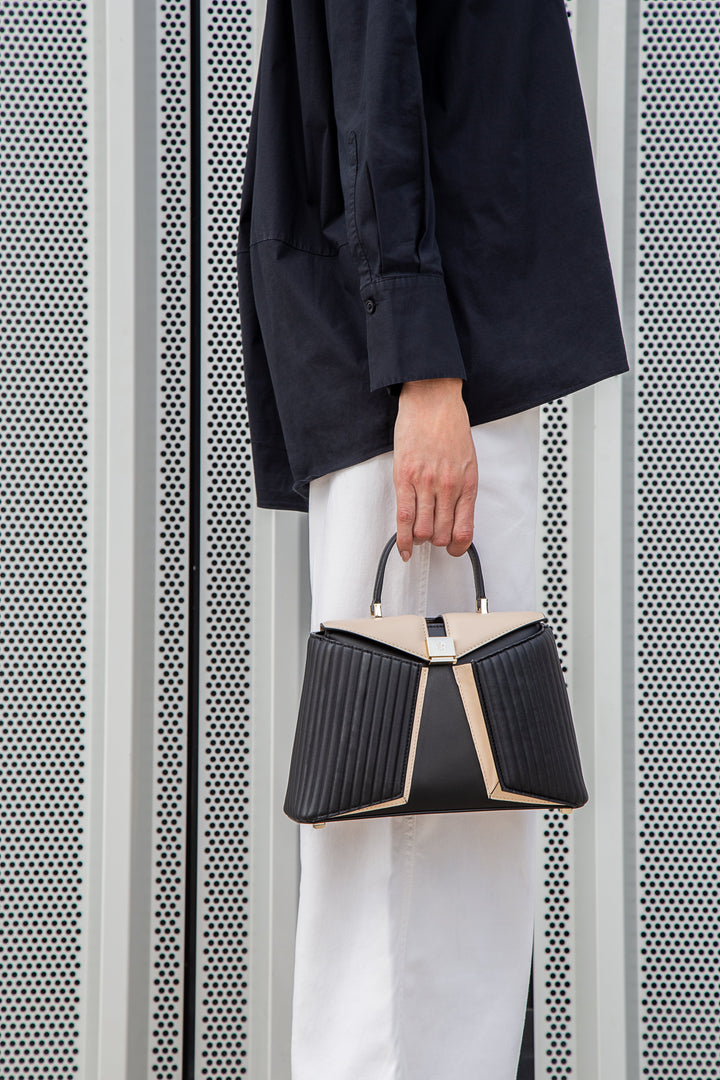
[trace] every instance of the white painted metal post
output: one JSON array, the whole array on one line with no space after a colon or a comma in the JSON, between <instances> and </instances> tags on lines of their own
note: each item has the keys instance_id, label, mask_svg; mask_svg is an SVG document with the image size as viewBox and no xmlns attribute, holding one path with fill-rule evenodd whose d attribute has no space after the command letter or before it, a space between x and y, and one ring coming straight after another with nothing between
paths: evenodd
<instances>
[{"instance_id":1,"label":"white painted metal post","mask_svg":"<svg viewBox=\"0 0 720 1080\"><path fill-rule=\"evenodd\" d=\"M139 1080L147 1075L149 993L152 776L152 704L154 520L154 230L155 188L144 167L153 159L152 110L148 108L154 74L146 53L138 60L138 40L147 36L136 0L97 0L92 9L91 69L93 111L89 121L93 167L90 179L93 247L92 416L93 529L90 555L93 614L90 641L93 714L89 717L88 852L88 936L82 1076L87 1080ZM145 111L135 109L141 96Z\"/></svg>"},{"instance_id":2,"label":"white painted metal post","mask_svg":"<svg viewBox=\"0 0 720 1080\"><path fill-rule=\"evenodd\" d=\"M290 1041L294 944L299 879L298 828L282 811L301 682L309 620L306 515L287 511L255 510L253 534L253 582L255 599L253 613L252 782L251 964L253 993L250 1011L250 1076L290 1080Z\"/></svg>"},{"instance_id":3,"label":"white painted metal post","mask_svg":"<svg viewBox=\"0 0 720 1080\"><path fill-rule=\"evenodd\" d=\"M134 116L130 104L134 99L134 6L131 0L97 6L104 37L96 41L96 64L105 70L105 117L98 135L104 144L104 206L98 201L97 229L106 239L104 268L98 268L106 321L104 347L97 357L98 369L105 365L105 401L96 401L98 443L105 428L103 499L105 508L104 535L104 578L95 583L103 599L104 625L97 625L96 634L104 640L103 662L98 672L105 688L102 716L94 716L93 727L103 742L101 778L93 794L93 813L102 815L100 864L90 867L100 886L97 997L97 1059L88 1063L88 1077L101 1076L106 1080L118 1080L126 1075L129 987L130 907L132 747L133 643L133 594L135 513L134 468L135 454L134 285L135 263L134 240L135 193Z\"/></svg>"},{"instance_id":4,"label":"white painted metal post","mask_svg":"<svg viewBox=\"0 0 720 1080\"><path fill-rule=\"evenodd\" d=\"M622 638L622 378L616 376L574 396L576 482L573 539L576 633L574 684L582 750L592 801L575 821L575 880L577 1067L582 1080L623 1080L626 1076L624 862ZM600 196L618 297L623 297L622 266L625 199L625 0L581 0L578 6L577 51L596 164Z\"/></svg>"}]
</instances>

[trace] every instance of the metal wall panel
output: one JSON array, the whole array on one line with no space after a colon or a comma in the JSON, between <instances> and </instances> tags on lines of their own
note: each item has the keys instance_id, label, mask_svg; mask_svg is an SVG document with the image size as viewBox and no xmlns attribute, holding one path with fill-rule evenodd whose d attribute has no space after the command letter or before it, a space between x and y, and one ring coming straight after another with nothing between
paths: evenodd
<instances>
[{"instance_id":1,"label":"metal wall panel","mask_svg":"<svg viewBox=\"0 0 720 1080\"><path fill-rule=\"evenodd\" d=\"M720 439L715 361L720 343L720 276L718 270L718 179L720 175L718 3L701 0L677 3L642 0L640 18L640 92L638 118L636 397L635 402L635 530L637 675L635 685L636 730L637 908L639 1044L635 1075L655 1078L717 1076L720 1070L720 937L718 933L718 878L720 807L717 796L718 641L717 554Z\"/></svg>"},{"instance_id":2,"label":"metal wall panel","mask_svg":"<svg viewBox=\"0 0 720 1080\"><path fill-rule=\"evenodd\" d=\"M0 84L4 152L0 181L0 226L2 233L2 292L0 398L3 467L0 557L0 600L3 626L2 705L2 805L0 825L2 852L2 960L0 982L0 1055L3 1077L76 1076L82 1054L80 1022L84 1005L83 964L86 926L87 758L90 693L89 618L89 547L92 477L90 471L90 208L87 181L89 166L89 32L87 4L43 5L16 1L1 7L2 69Z\"/></svg>"},{"instance_id":3,"label":"metal wall panel","mask_svg":"<svg viewBox=\"0 0 720 1080\"><path fill-rule=\"evenodd\" d=\"M200 6L201 145L200 175L202 231L200 252L202 392L202 464L199 725L199 766L196 1027L195 1075L247 1075L249 976L250 745L252 556L253 487L251 454L243 391L235 255L243 158L253 98L253 9L248 3L213 0Z\"/></svg>"},{"instance_id":4,"label":"metal wall panel","mask_svg":"<svg viewBox=\"0 0 720 1080\"><path fill-rule=\"evenodd\" d=\"M155 602L153 745L153 849L150 946L153 958L148 999L149 1052L145 1075L162 1079L181 1076L185 1014L186 875L189 804L188 766L189 762L189 719L197 723L190 696L197 693L192 677L191 652L195 642L190 614L190 502L194 447L192 443L190 407L191 381L191 163L192 131L190 43L191 25L189 0L164 0L151 8L155 20L153 44L156 55L156 96L146 103L157 114L156 162L158 219L157 246L158 299L156 311L157 335L156 457ZM194 830L189 830L190 842L194 842Z\"/></svg>"},{"instance_id":5,"label":"metal wall panel","mask_svg":"<svg viewBox=\"0 0 720 1080\"><path fill-rule=\"evenodd\" d=\"M256 510L243 393L234 254L243 162L264 10L250 3L114 0L46 5L18 1L3 6L2 94L6 148L0 194L3 235L3 508L0 580L6 661L3 673L3 1002L0 1013L3 1076L80 1075L88 1080L212 1074L288 1080L293 933L297 894L297 829L280 811L309 616L306 519L300 514ZM572 0L568 5L583 80L609 241L635 371L543 408L537 598L556 630L578 724L593 805L574 817L538 815L541 872L535 956L536 1076L601 1080L713 1075L718 1071L717 802L714 796L715 621L713 543L720 434L709 367L717 337L717 4L708 0ZM669 797L677 776L691 777L695 801ZM682 619L667 617L668 597L680 583Z\"/></svg>"},{"instance_id":6,"label":"metal wall panel","mask_svg":"<svg viewBox=\"0 0 720 1080\"><path fill-rule=\"evenodd\" d=\"M536 1075L559 1080L575 1076L574 945L574 910L572 882L574 819L556 810L539 815L539 872L533 971ZM570 696L572 701L572 596L571 529L573 478L572 433L572 410L567 400L560 399L542 407L538 534L540 561L538 580L538 606L547 616L553 627Z\"/></svg>"}]
</instances>

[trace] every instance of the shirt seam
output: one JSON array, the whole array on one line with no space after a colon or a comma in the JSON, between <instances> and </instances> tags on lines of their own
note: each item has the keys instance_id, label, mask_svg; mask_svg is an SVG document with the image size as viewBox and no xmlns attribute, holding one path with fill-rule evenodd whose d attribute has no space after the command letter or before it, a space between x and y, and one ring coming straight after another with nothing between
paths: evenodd
<instances>
[{"instance_id":1,"label":"shirt seam","mask_svg":"<svg viewBox=\"0 0 720 1080\"><path fill-rule=\"evenodd\" d=\"M279 242L301 252L322 257L336 257L339 251L343 246L347 246L348 241L344 241L338 245L335 251L319 251L310 249L291 242L282 237L267 237L251 242L247 248L238 248L238 254L243 253L247 253L254 247L266 242Z\"/></svg>"},{"instance_id":2,"label":"shirt seam","mask_svg":"<svg viewBox=\"0 0 720 1080\"><path fill-rule=\"evenodd\" d=\"M358 162L357 139L355 131L350 131L348 137L348 143L352 149L351 171L352 173L352 186L350 190L350 200L351 204L350 208L351 222L354 232L354 238L363 257L368 276L372 281L372 271L366 250L362 241L357 223L356 206L356 191L358 175Z\"/></svg>"},{"instance_id":3,"label":"shirt seam","mask_svg":"<svg viewBox=\"0 0 720 1080\"><path fill-rule=\"evenodd\" d=\"M445 277L444 273L435 271L417 271L415 272L396 274L389 274L376 277L371 279L370 283L374 285L380 285L384 282L390 280L412 280L432 278L437 278L443 281Z\"/></svg>"},{"instance_id":4,"label":"shirt seam","mask_svg":"<svg viewBox=\"0 0 720 1080\"><path fill-rule=\"evenodd\" d=\"M247 253L254 247L266 242L278 242L304 253L324 257L336 257L342 247L348 246L349 241L344 241L340 243L335 251L319 251L307 248L280 237L264 237L264 238L254 241L246 248L238 248L238 254ZM386 281L401 281L434 278L445 280L444 272L432 271L415 271L401 274L389 274L371 277L365 287L366 289L370 285L380 285Z\"/></svg>"}]
</instances>

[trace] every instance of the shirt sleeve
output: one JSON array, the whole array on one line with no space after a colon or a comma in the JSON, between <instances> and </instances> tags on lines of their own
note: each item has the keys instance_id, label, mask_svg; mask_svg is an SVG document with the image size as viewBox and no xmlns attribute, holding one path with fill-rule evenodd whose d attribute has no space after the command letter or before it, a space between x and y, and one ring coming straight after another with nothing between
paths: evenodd
<instances>
[{"instance_id":1,"label":"shirt sleeve","mask_svg":"<svg viewBox=\"0 0 720 1080\"><path fill-rule=\"evenodd\" d=\"M441 377L467 377L450 308L439 248L435 236L435 206L430 173L428 143L416 33L416 0L325 0L335 114L348 239L359 271L360 293L366 316L370 389L397 394L405 381Z\"/></svg>"}]
</instances>

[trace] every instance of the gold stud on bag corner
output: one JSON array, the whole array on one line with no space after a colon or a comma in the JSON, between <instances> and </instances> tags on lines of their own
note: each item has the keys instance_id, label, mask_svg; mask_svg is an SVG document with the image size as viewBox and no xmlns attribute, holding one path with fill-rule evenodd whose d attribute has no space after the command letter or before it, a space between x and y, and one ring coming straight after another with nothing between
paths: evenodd
<instances>
[{"instance_id":1,"label":"gold stud on bag corner","mask_svg":"<svg viewBox=\"0 0 720 1080\"><path fill-rule=\"evenodd\" d=\"M308 638L306 661L284 806L288 817L321 828L329 821L411 814L513 809L558 809L568 813L588 802L571 711L554 633L542 611L489 612L479 556L473 543L468 549L475 584L475 610L434 615L382 615L381 596L386 563L397 537L394 533L380 554L368 616L323 622Z\"/></svg>"}]
</instances>

